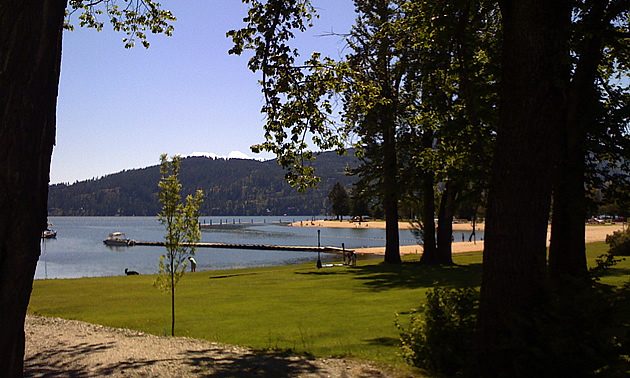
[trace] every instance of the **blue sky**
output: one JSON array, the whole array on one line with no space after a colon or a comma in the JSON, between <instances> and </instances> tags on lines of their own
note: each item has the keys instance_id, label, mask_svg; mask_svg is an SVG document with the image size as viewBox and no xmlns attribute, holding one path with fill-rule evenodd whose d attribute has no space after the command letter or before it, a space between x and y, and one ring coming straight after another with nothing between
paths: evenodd
<instances>
[{"instance_id":1,"label":"blue sky","mask_svg":"<svg viewBox=\"0 0 630 378\"><path fill-rule=\"evenodd\" d=\"M102 176L127 169L139 168L158 164L161 153L189 155L198 152L227 156L234 150L252 157L268 158L272 155L254 155L249 146L264 141L263 116L260 112L263 99L257 81L260 77L247 69L247 56L231 56L227 53L232 41L224 36L228 30L241 28L247 7L237 0L162 0L163 8L171 10L178 19L173 36L149 35L151 46L148 50L138 45L132 49L124 49L122 41L124 34L113 32L105 26L102 32L76 27L74 31L64 31L61 74L57 113L57 137L51 165L51 183L73 182ZM333 31L339 33L347 32L355 17L351 0L312 0L320 15L313 28L298 39L303 57L309 56L312 51L321 51L335 58L341 56L344 45L335 37L320 37L325 33Z\"/></svg>"}]
</instances>

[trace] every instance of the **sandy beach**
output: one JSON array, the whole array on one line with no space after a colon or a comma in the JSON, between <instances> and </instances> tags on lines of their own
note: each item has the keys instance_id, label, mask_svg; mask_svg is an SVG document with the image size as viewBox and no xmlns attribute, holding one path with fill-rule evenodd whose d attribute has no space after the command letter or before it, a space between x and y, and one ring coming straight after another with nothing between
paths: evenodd
<instances>
[{"instance_id":1,"label":"sandy beach","mask_svg":"<svg viewBox=\"0 0 630 378\"><path fill-rule=\"evenodd\" d=\"M385 229L385 222L381 221L353 222L346 220L341 221L335 220L317 220L305 222L296 222L292 226L301 227L330 228L374 228ZM593 225L586 225L585 236L585 241L588 243L592 242L605 241L606 236L616 231L623 229L623 224L617 224ZM484 247L484 241L478 241L474 242L459 242L453 243L452 249L454 253L482 251ZM422 253L422 246L418 245L399 246L401 254L409 254ZM384 254L385 248L383 247L364 248L356 250L356 253L369 254ZM459 222L461 223L453 223L453 231L472 231L472 223ZM399 229L407 229L411 228L410 222L399 222ZM478 223L474 226L477 231L484 231L484 223ZM549 229L547 240L549 240Z\"/></svg>"}]
</instances>

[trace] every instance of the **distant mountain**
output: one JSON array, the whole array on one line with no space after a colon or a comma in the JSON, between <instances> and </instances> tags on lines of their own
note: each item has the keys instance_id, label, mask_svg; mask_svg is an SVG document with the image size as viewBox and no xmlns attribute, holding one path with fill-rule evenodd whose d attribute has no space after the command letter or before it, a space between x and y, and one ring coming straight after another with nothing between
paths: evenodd
<instances>
[{"instance_id":1,"label":"distant mountain","mask_svg":"<svg viewBox=\"0 0 630 378\"><path fill-rule=\"evenodd\" d=\"M329 207L327 197L334 184L338 181L349 190L356 178L345 175L346 167L356 167L357 161L349 151L349 156L339 156L332 152L326 152L319 155L313 164L317 175L323 179L317 187L302 194L288 185L284 179L284 173L276 160L262 161L239 159L223 159L203 157L189 157L182 160L180 176L184 196L200 189L204 190L205 198L201 209L203 215L314 215L327 214ZM145 168L130 170L72 184L56 184L50 186L48 207L49 215L86 216L155 216L161 209L161 205L158 201L158 183L160 179L159 165Z\"/></svg>"}]
</instances>

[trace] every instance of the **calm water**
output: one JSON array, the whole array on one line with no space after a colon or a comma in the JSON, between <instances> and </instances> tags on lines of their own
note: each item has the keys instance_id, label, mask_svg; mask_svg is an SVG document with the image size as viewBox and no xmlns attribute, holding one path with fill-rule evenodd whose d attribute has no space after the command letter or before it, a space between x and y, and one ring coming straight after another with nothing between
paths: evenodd
<instances>
[{"instance_id":1,"label":"calm water","mask_svg":"<svg viewBox=\"0 0 630 378\"><path fill-rule=\"evenodd\" d=\"M111 232L122 231L129 238L140 241L164 241L165 227L159 224L156 217L50 217L49 222L53 223L52 228L58 232L57 239L42 240L41 255L35 275L36 279L93 277L123 275L126 268L145 274L157 274L159 257L166 252L164 247L139 246L127 247L107 247L102 242ZM285 222L308 221L311 217L277 217L202 217L200 222L213 225L212 230L202 232L202 242L241 244L261 244L318 246L317 228L288 227ZM317 252L267 251L230 249L199 248L196 252L197 270L214 270L286 265L317 260ZM364 228L360 229L321 228L319 243L323 246L341 247L342 243L349 249L385 245L385 230ZM401 244L416 244L415 239L408 230L400 230ZM338 261L342 256L330 254L322 254L323 261ZM462 237L456 232L456 241Z\"/></svg>"}]
</instances>

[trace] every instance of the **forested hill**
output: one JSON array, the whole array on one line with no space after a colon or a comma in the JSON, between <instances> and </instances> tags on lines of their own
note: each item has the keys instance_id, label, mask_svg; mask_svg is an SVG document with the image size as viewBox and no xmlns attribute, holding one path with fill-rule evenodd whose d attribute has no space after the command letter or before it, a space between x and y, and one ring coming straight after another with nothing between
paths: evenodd
<instances>
[{"instance_id":1,"label":"forested hill","mask_svg":"<svg viewBox=\"0 0 630 378\"><path fill-rule=\"evenodd\" d=\"M199 189L203 190L205 197L202 207L202 215L312 215L325 214L329 208L327 197L334 184L338 181L349 190L356 178L345 175L346 166L356 167L356 159L351 156L339 156L332 152L327 152L319 155L313 164L317 175L323 179L317 187L302 194L287 184L284 179L284 172L275 160L262 162L253 160L233 159L216 159L201 157L191 157L183 159L180 170L180 181L183 187L184 196ZM154 216L160 211L161 205L158 201L158 183L160 179L159 166L155 165L147 168L123 171L100 178L69 184L56 184L50 186L48 207L49 215L122 216Z\"/></svg>"}]
</instances>

